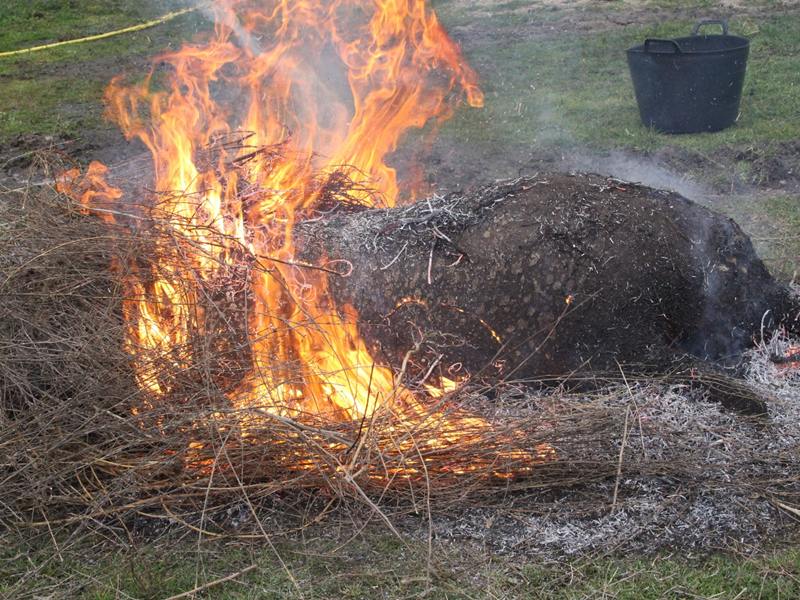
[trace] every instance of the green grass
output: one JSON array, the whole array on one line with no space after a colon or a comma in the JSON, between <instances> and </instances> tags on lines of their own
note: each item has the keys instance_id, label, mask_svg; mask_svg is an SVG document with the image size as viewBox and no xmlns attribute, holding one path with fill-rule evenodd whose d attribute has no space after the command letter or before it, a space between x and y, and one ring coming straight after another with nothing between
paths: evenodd
<instances>
[{"instance_id":1,"label":"green grass","mask_svg":"<svg viewBox=\"0 0 800 600\"><path fill-rule=\"evenodd\" d=\"M723 133L688 136L662 136L641 126L625 61L625 49L649 36L668 37L687 34L692 22L666 22L654 27L631 26L594 34L570 33L568 22L562 35L502 35L530 19L529 10L535 10L536 19L563 19L563 14L538 5L509 0L477 15L475 6L441 0L436 3L446 27L479 23L482 30L499 32L479 42L464 40L468 57L481 74L487 97L485 110L463 110L444 128L443 135L493 148L514 145L616 147L648 152L668 143L702 151L800 138L800 34L800 15L795 14L758 21L733 21L732 30L753 36L752 55L739 124ZM188 16L150 30L93 43L0 60L0 139L23 133L71 135L100 124L102 89L111 76L122 70L145 71L146 58L170 46L175 47L197 29L207 27L198 16ZM133 3L120 0L35 0L31 2L15 0L0 13L0 51L105 31L143 21L167 10L157 3ZM622 2L607 2L602 10L620 9Z\"/></svg>"},{"instance_id":2,"label":"green grass","mask_svg":"<svg viewBox=\"0 0 800 600\"><path fill-rule=\"evenodd\" d=\"M117 2L115 7L108 2L89 1L80 6L75 2L64 0L35 0L31 2L11 2L0 14L0 51L13 50L45 42L59 41L92 33L99 33L104 29L120 26L125 21L140 16L136 14L127 14L121 5L130 3Z\"/></svg>"},{"instance_id":3,"label":"green grass","mask_svg":"<svg viewBox=\"0 0 800 600\"><path fill-rule=\"evenodd\" d=\"M78 136L102 127L102 96L104 88L114 75L128 70L140 75L146 71L149 58L167 49L177 47L199 30L208 27L199 14L183 16L157 27L104 40L58 48L20 56L0 58L0 141L19 134L33 134L63 136ZM153 2L128 2L121 0L35 0L31 2L12 1L0 11L0 52L101 33L136 24L164 13L167 7Z\"/></svg>"},{"instance_id":4,"label":"green grass","mask_svg":"<svg viewBox=\"0 0 800 600\"><path fill-rule=\"evenodd\" d=\"M285 567L266 543L238 544L173 542L105 555L92 550L79 553L74 549L60 560L43 551L29 553L10 546L0 552L6 579L0 579L0 594L17 595L54 585L62 592L56 596L102 600L122 597L165 598L241 571L254 564L254 568L233 581L215 586L207 597L232 600L300 597L297 588L306 599L362 599L424 597L433 598L502 598L579 599L593 596L635 600L671 598L734 598L793 599L800 596L800 552L796 549L777 551L754 558L719 556L701 559L671 556L634 560L600 558L543 563L521 557L493 556L475 547L457 543L436 544L430 560L425 544L406 544L374 530L340 549L336 542L315 539L305 542L276 541L276 549ZM20 587L14 587L19 578L35 568L39 572Z\"/></svg>"},{"instance_id":5,"label":"green grass","mask_svg":"<svg viewBox=\"0 0 800 600\"><path fill-rule=\"evenodd\" d=\"M668 144L700 151L710 151L727 146L763 145L774 141L800 139L800 34L800 15L796 14L759 22L732 23L733 30L753 34L751 59L742 102L741 117L736 126L721 133L679 136L661 135L641 125L626 62L625 50L648 37L676 37L690 32L691 22L668 22L655 27L633 26L597 34L523 37L469 48L468 56L481 75L487 98L485 110L479 111L461 111L443 132L453 137L465 137L488 146L515 144L571 146L588 146L600 149L621 148L648 152ZM506 17L500 14L494 27L501 29L507 26Z\"/></svg>"},{"instance_id":6,"label":"green grass","mask_svg":"<svg viewBox=\"0 0 800 600\"><path fill-rule=\"evenodd\" d=\"M766 200L766 207L769 212L785 225L790 228L800 229L800 212L798 212L798 199L785 196L777 196Z\"/></svg>"},{"instance_id":7,"label":"green grass","mask_svg":"<svg viewBox=\"0 0 800 600\"><path fill-rule=\"evenodd\" d=\"M156 17L163 13L167 4L145 1L132 2L125 0L33 0L20 1L10 0L4 2L0 15L0 52L100 33L124 27Z\"/></svg>"},{"instance_id":8,"label":"green grass","mask_svg":"<svg viewBox=\"0 0 800 600\"><path fill-rule=\"evenodd\" d=\"M43 133L78 134L86 127L96 127L100 109L95 106L98 97L102 96L103 82L95 81L86 81L78 87L58 76L49 75L35 80L13 80L4 84L0 90L0 127L7 135L26 133L32 130ZM36 104L31 104L29 98L36 98Z\"/></svg>"},{"instance_id":9,"label":"green grass","mask_svg":"<svg viewBox=\"0 0 800 600\"><path fill-rule=\"evenodd\" d=\"M765 259L769 259L770 268L774 271L779 273L787 280L797 280L800 268L800 198L782 195L768 198L764 201L763 212L777 225L777 229L784 234L775 239L770 240L769 247L765 253Z\"/></svg>"}]
</instances>

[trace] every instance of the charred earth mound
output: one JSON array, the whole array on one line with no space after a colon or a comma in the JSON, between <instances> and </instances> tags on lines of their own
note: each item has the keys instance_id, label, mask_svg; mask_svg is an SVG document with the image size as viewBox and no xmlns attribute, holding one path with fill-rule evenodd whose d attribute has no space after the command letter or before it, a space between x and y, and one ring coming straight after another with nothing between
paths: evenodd
<instances>
[{"instance_id":1,"label":"charred earth mound","mask_svg":"<svg viewBox=\"0 0 800 600\"><path fill-rule=\"evenodd\" d=\"M332 277L332 289L338 303L351 304L360 312L360 330L379 357L397 368L410 349L417 348L411 360L418 371L453 375L462 372L494 379L566 378L589 373L668 369L672 365L730 365L755 338L780 326L798 330L798 306L789 289L773 279L736 222L675 194L600 176L553 174L489 186L473 194L436 197L408 207L351 213L299 226L307 258L343 259L353 265L349 277Z\"/></svg>"}]
</instances>

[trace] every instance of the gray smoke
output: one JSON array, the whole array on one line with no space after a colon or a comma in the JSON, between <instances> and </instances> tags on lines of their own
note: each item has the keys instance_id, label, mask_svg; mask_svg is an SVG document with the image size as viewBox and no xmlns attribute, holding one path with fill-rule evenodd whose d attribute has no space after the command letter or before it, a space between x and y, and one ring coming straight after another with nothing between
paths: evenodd
<instances>
[{"instance_id":1,"label":"gray smoke","mask_svg":"<svg viewBox=\"0 0 800 600\"><path fill-rule=\"evenodd\" d=\"M705 201L711 193L708 188L695 181L685 174L676 172L648 157L637 156L623 151L616 150L605 154L570 154L565 157L564 164L569 170L582 171L588 171L617 178L622 180L640 183L649 187L677 192L687 198L697 201Z\"/></svg>"},{"instance_id":2,"label":"gray smoke","mask_svg":"<svg viewBox=\"0 0 800 600\"><path fill-rule=\"evenodd\" d=\"M252 54L256 56L261 54L261 46L258 39L246 30L242 25L235 12L228 7L228 3L220 0L213 4L201 4L200 8L203 13L211 22L218 23L227 27L233 31L239 45L247 50Z\"/></svg>"}]
</instances>

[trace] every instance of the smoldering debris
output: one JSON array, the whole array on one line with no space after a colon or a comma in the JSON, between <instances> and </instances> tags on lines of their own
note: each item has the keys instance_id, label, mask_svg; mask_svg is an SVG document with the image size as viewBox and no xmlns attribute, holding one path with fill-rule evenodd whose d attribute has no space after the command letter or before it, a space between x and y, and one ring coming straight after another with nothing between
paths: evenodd
<instances>
[{"instance_id":1,"label":"smoldering debris","mask_svg":"<svg viewBox=\"0 0 800 600\"><path fill-rule=\"evenodd\" d=\"M495 552L549 558L604 553L634 553L648 556L668 548L705 553L728 549L745 551L798 534L800 506L800 370L774 363L773 357L785 355L796 343L778 333L746 354L744 365L748 383L773 398L765 422L744 421L678 386L666 388L656 385L623 386L603 397L603 405L626 417L619 419L613 446L618 450L625 442L617 474L599 481L579 482L561 489L538 489L509 493L501 506L465 507L434 518L433 530L438 540L465 540L487 546ZM550 395L530 400L558 414L581 404L597 404L599 397L561 397ZM567 460L586 461L600 458L586 447ZM413 533L420 539L428 535L427 524Z\"/></svg>"}]
</instances>

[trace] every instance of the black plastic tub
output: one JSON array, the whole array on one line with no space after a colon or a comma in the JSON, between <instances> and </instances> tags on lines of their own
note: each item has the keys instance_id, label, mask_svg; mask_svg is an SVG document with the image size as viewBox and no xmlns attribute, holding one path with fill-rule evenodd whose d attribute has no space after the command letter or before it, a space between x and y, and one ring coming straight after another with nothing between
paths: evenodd
<instances>
[{"instance_id":1,"label":"black plastic tub","mask_svg":"<svg viewBox=\"0 0 800 600\"><path fill-rule=\"evenodd\" d=\"M630 49L627 53L630 70L643 125L667 134L690 133L719 131L731 126L738 117L750 45L748 39L728 34L727 21L701 21L694 27L693 36L674 39L647 39L644 44ZM721 25L723 35L700 35L701 29L710 25Z\"/></svg>"}]
</instances>

